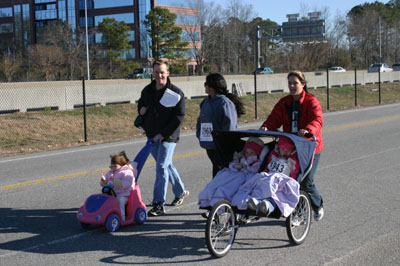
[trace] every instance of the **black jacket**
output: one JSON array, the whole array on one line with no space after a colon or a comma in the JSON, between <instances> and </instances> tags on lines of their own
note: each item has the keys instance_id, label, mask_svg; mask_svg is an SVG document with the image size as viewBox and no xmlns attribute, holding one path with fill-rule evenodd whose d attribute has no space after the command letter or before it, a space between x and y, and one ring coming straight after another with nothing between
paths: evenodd
<instances>
[{"instance_id":1,"label":"black jacket","mask_svg":"<svg viewBox=\"0 0 400 266\"><path fill-rule=\"evenodd\" d=\"M152 138L160 133L164 138L165 141L172 142L176 142L179 140L180 132L180 128L184 120L185 112L185 100L184 93L179 88L172 84L171 85L169 78L168 79L166 87L177 93L181 96L180 100L174 107L165 107L160 104L159 101L161 97L159 99L155 99L156 88L154 80L142 90L140 98L138 102L138 112L143 107L148 107L148 108L143 120L142 126L145 131L148 138Z\"/></svg>"}]
</instances>

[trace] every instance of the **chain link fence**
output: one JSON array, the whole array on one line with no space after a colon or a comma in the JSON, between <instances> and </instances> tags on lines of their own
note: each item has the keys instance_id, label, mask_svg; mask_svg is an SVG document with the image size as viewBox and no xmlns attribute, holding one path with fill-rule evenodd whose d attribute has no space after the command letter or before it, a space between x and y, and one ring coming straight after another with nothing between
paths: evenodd
<instances>
[{"instance_id":1,"label":"chain link fence","mask_svg":"<svg viewBox=\"0 0 400 266\"><path fill-rule=\"evenodd\" d=\"M137 113L136 101L139 99L141 90L148 84L150 80L93 80L89 81L79 80L77 81L33 82L25 83L0 83L0 156L21 153L69 147L79 145L107 142L130 139L139 136L144 136L142 131L132 126ZM368 73L364 72L359 73L356 81L354 73L346 73L354 78L343 79L343 85L338 85L334 81L341 73L324 73L312 72L306 73L306 78L311 86L310 92L318 98L324 110L332 111L363 106L400 102L400 71L392 73L390 77L383 72L380 84L378 73ZM197 91L201 91L199 99L187 101L186 115L184 129L194 129L199 110L198 105L204 95L204 77L196 80ZM286 74L276 74L281 80L275 83L273 76L265 77L257 77L257 84L271 82L264 86L275 87L280 93L287 94L281 86L287 87ZM276 101L268 92L259 97L259 114L258 119L264 119L268 116L265 106L273 107ZM183 89L184 93L196 99L195 89L188 86L191 81L184 79L185 84L175 77L172 82ZM240 122L254 120L254 99L248 95L246 110L249 115ZM227 76L228 86L234 83L240 82L240 77ZM247 94L254 92L254 88L247 84L244 90ZM364 79L368 78L368 82L362 85L357 83L362 79L359 75L365 75ZM316 79L312 79L313 75L320 79L318 84ZM265 102L269 97L272 102Z\"/></svg>"}]
</instances>

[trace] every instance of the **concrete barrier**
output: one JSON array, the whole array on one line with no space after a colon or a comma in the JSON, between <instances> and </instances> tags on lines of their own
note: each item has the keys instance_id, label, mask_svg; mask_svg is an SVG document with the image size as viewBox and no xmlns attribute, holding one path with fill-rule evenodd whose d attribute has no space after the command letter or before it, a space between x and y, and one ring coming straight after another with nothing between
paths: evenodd
<instances>
[{"instance_id":1,"label":"concrete barrier","mask_svg":"<svg viewBox=\"0 0 400 266\"><path fill-rule=\"evenodd\" d=\"M83 98L82 81L53 81L49 82L32 82L10 83L0 83L0 113L22 112L40 110L45 108L49 108L55 110L70 110L83 106ZM149 82L149 80L123 80L94 80L86 81L86 104L91 105L97 104L104 105L119 103L136 103L140 96L141 91ZM188 77L171 77L172 82L183 90L186 98L190 99L198 97L206 97L204 86L205 76L190 76ZM287 92L287 73L268 75L257 75L257 93ZM232 84L239 84L246 94L254 94L254 75L225 75L228 87L231 91ZM340 87L346 85L354 86L354 71L348 71L339 73L329 72L329 83L330 87ZM326 72L305 72L308 88L315 88L326 87ZM357 72L357 83L362 85L374 83L378 83L378 73L368 73L362 70ZM381 73L381 82L392 82L400 80L400 71Z\"/></svg>"}]
</instances>

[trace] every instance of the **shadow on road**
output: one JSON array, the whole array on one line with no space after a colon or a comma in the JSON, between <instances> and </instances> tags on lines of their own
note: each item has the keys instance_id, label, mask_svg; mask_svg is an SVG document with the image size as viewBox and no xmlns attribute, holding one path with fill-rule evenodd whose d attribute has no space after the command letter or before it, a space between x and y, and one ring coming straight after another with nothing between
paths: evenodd
<instances>
[{"instance_id":1,"label":"shadow on road","mask_svg":"<svg viewBox=\"0 0 400 266\"><path fill-rule=\"evenodd\" d=\"M201 217L199 213L189 213L169 214L159 217L150 217L143 225L132 225L121 227L116 233L107 233L104 227L91 227L87 230L83 230L78 223L76 217L77 208L64 209L32 210L1 208L0 213L1 220L0 227L1 242L0 247L0 256L8 251L21 251L42 254L60 254L104 251L107 254L114 253L112 257L105 257L99 261L110 263L125 264L148 264L165 261L177 263L181 262L200 261L212 259L207 250L204 237L205 219ZM282 226L281 222L273 220L259 223L265 225ZM276 248L287 246L286 240L281 246L276 246ZM238 249L247 249L246 244ZM203 260L198 257L207 255ZM153 262L149 262L149 258L154 258ZM191 260L190 256L196 259Z\"/></svg>"}]
</instances>

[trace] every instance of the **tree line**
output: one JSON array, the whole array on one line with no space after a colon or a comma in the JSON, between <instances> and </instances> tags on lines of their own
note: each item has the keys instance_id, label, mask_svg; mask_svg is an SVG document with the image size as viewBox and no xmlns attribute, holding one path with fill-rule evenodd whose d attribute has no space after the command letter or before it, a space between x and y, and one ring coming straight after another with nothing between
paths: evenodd
<instances>
[{"instance_id":1,"label":"tree line","mask_svg":"<svg viewBox=\"0 0 400 266\"><path fill-rule=\"evenodd\" d=\"M326 38L324 42L304 43L287 43L277 40L260 41L260 54L263 59L263 66L271 67L277 72L286 72L293 69L300 69L304 71L317 71L336 65L349 69L353 68L366 69L371 63L383 62L391 64L400 60L400 0L391 0L386 4L376 1L355 6L346 14L329 14L329 7L323 7L318 10L312 10L304 4L300 5L300 20L307 20L307 12L321 11L322 18L326 20ZM175 74L186 75L187 71L185 66L189 60L183 56L190 52L197 64L196 73L202 75L211 71L217 71L226 74L252 74L255 69L255 47L256 41L255 26L277 26L276 22L256 16L252 5L247 5L238 0L231 0L223 7L213 1L201 0L200 24L179 27L175 26L176 15L163 8L156 7L146 16L147 35L152 41L150 47L154 58L168 58L172 63L172 70ZM67 80L78 79L86 74L86 46L84 34L72 31L70 25L61 21L55 21L40 31L40 42L27 48L24 54L5 51L0 58L0 80L8 82L12 81L39 80ZM129 42L129 27L123 22L118 22L113 19L104 19L98 27L89 31L91 38L101 37L102 42L97 45L90 45L90 70L92 78L123 78L136 67L141 65L137 62L126 58L126 52L132 48ZM182 31L187 33L187 40L181 40Z\"/></svg>"}]
</instances>

